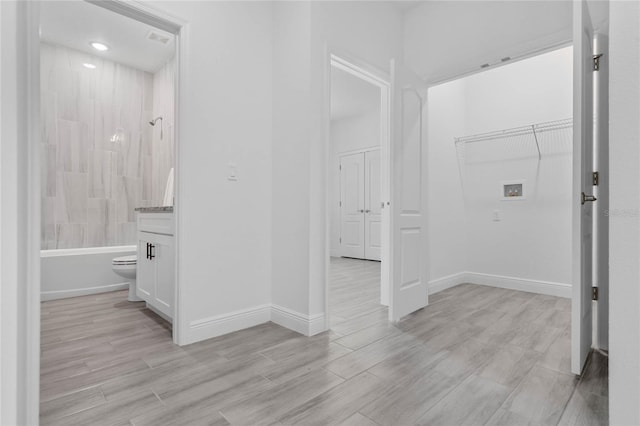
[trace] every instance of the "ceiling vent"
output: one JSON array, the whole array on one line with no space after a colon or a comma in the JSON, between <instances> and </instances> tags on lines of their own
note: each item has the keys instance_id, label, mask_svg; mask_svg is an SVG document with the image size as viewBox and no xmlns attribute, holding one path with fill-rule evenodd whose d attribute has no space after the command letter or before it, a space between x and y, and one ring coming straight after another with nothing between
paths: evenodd
<instances>
[{"instance_id":1,"label":"ceiling vent","mask_svg":"<svg viewBox=\"0 0 640 426\"><path fill-rule=\"evenodd\" d=\"M153 30L148 33L146 38L149 40L161 43L162 44L167 45L171 40L170 36L162 34Z\"/></svg>"}]
</instances>

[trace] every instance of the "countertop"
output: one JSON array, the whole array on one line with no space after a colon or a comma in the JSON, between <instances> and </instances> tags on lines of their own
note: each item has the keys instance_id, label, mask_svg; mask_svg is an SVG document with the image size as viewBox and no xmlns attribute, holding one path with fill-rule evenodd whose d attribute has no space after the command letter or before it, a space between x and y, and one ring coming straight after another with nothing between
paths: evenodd
<instances>
[{"instance_id":1,"label":"countertop","mask_svg":"<svg viewBox=\"0 0 640 426\"><path fill-rule=\"evenodd\" d=\"M142 213L172 213L173 211L173 206L159 206L155 207L141 207L135 208L135 211Z\"/></svg>"}]
</instances>

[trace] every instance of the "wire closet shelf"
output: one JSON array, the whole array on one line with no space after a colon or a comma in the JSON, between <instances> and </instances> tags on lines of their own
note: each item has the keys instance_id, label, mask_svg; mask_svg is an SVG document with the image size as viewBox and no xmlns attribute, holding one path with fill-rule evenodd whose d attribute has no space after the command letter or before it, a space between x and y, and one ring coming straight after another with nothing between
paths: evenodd
<instances>
[{"instance_id":1,"label":"wire closet shelf","mask_svg":"<svg viewBox=\"0 0 640 426\"><path fill-rule=\"evenodd\" d=\"M472 135L454 138L455 143L470 143L493 140L507 138L516 136L533 135L534 137L539 133L569 128L573 126L573 119L571 118L529 125L496 131Z\"/></svg>"},{"instance_id":2,"label":"wire closet shelf","mask_svg":"<svg viewBox=\"0 0 640 426\"><path fill-rule=\"evenodd\" d=\"M538 138L538 134L573 127L573 118L558 120L524 126L473 135L454 138L455 145L464 144L486 141L496 140L521 136L532 135L536 144L539 160L541 157L541 152Z\"/></svg>"}]
</instances>

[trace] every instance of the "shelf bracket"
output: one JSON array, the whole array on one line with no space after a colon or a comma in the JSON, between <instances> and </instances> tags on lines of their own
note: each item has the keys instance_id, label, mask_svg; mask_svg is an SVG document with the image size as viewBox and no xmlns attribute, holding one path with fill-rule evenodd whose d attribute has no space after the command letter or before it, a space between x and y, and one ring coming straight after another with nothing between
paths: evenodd
<instances>
[{"instance_id":1,"label":"shelf bracket","mask_svg":"<svg viewBox=\"0 0 640 426\"><path fill-rule=\"evenodd\" d=\"M538 153L539 159L540 160L541 158L541 153L537 136L535 125L533 125L531 126L533 133Z\"/></svg>"}]
</instances>

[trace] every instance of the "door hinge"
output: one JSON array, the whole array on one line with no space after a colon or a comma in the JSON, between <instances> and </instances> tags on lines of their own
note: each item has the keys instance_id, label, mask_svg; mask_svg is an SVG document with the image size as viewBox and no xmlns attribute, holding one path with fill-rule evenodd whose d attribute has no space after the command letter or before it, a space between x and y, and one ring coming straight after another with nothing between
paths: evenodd
<instances>
[{"instance_id":1,"label":"door hinge","mask_svg":"<svg viewBox=\"0 0 640 426\"><path fill-rule=\"evenodd\" d=\"M599 298L599 294L598 287L592 287L592 299L593 301L597 301Z\"/></svg>"},{"instance_id":2,"label":"door hinge","mask_svg":"<svg viewBox=\"0 0 640 426\"><path fill-rule=\"evenodd\" d=\"M339 170L342 170L342 166L340 164L339 166Z\"/></svg>"},{"instance_id":3,"label":"door hinge","mask_svg":"<svg viewBox=\"0 0 640 426\"><path fill-rule=\"evenodd\" d=\"M604 55L602 54L596 54L598 55L593 55L593 71L599 71L600 67L600 58Z\"/></svg>"},{"instance_id":4,"label":"door hinge","mask_svg":"<svg viewBox=\"0 0 640 426\"><path fill-rule=\"evenodd\" d=\"M342 205L342 203L340 200L339 202L339 207L343 206Z\"/></svg>"},{"instance_id":5,"label":"door hinge","mask_svg":"<svg viewBox=\"0 0 640 426\"><path fill-rule=\"evenodd\" d=\"M599 184L599 172L595 171L597 172L593 172L592 175L593 186L598 186Z\"/></svg>"},{"instance_id":6,"label":"door hinge","mask_svg":"<svg viewBox=\"0 0 640 426\"><path fill-rule=\"evenodd\" d=\"M342 241L341 236L339 239L340 244Z\"/></svg>"}]
</instances>

